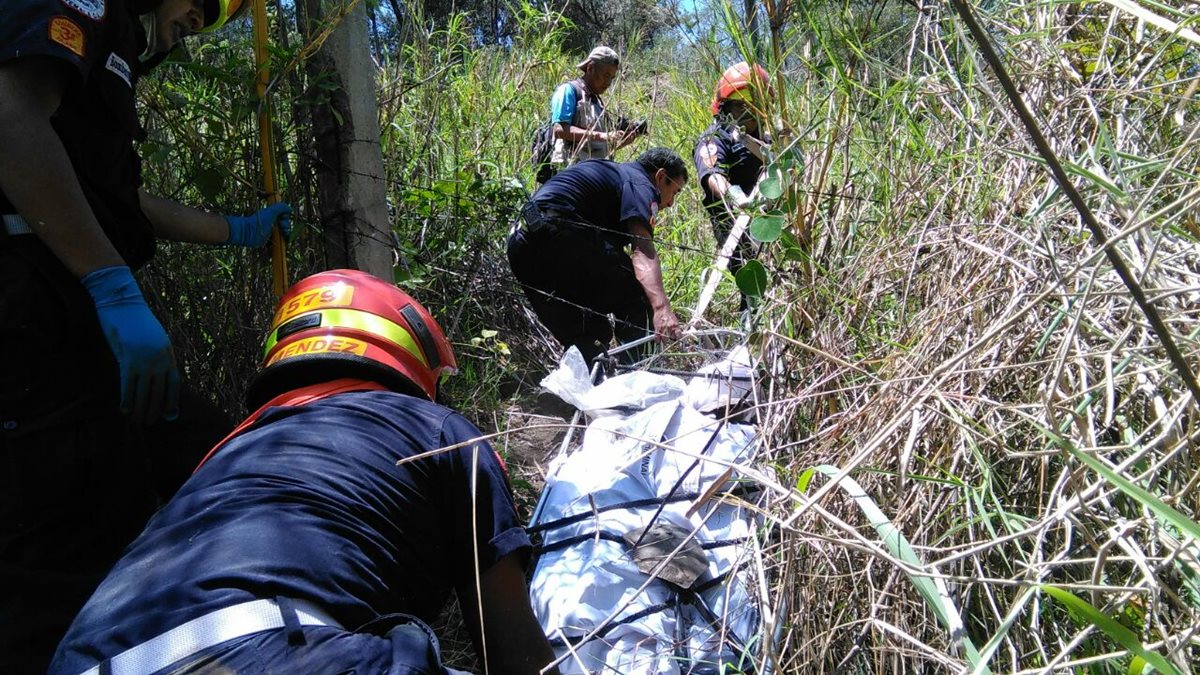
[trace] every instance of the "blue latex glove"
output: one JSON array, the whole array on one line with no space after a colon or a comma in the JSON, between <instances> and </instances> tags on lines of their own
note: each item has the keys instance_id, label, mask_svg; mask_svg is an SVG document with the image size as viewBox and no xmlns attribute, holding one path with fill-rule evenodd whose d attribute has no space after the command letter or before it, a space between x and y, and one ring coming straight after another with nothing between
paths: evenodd
<instances>
[{"instance_id":1,"label":"blue latex glove","mask_svg":"<svg viewBox=\"0 0 1200 675\"><path fill-rule=\"evenodd\" d=\"M93 299L101 328L119 365L121 394L121 411L130 414L136 422L152 423L160 418L171 420L177 418L180 382L168 336L148 307L128 267L112 266L95 270L80 279Z\"/></svg>"},{"instance_id":2,"label":"blue latex glove","mask_svg":"<svg viewBox=\"0 0 1200 675\"><path fill-rule=\"evenodd\" d=\"M229 227L229 237L225 244L249 247L258 247L264 245L270 237L273 226L277 223L285 240L289 238L291 231L291 206L284 202L278 202L268 206L249 216L224 215Z\"/></svg>"}]
</instances>

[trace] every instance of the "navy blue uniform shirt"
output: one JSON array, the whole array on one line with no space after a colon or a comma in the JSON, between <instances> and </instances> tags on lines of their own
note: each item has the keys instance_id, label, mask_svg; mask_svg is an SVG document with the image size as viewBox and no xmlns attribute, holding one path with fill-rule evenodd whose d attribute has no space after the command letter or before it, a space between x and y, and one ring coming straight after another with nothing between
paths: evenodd
<instances>
[{"instance_id":1,"label":"navy blue uniform shirt","mask_svg":"<svg viewBox=\"0 0 1200 675\"><path fill-rule=\"evenodd\" d=\"M762 161L752 153L743 143L734 140L730 130L715 121L700 137L694 150L694 163L703 193L702 202L713 219L728 219L727 210L721 206L721 199L712 193L707 184L707 179L710 175L717 174L725 176L730 183L742 188L748 196L755 186L762 167Z\"/></svg>"},{"instance_id":2,"label":"navy blue uniform shirt","mask_svg":"<svg viewBox=\"0 0 1200 675\"><path fill-rule=\"evenodd\" d=\"M133 143L142 135L135 108L135 85L141 69L139 58L146 44L143 28L125 0L0 0L0 63L33 56L49 57L70 65L66 92L52 123L65 148L88 201L104 231L128 265L135 269L151 258L155 247L151 226L139 207L138 190L141 184L141 163ZM6 198L0 192L0 214L16 213Z\"/></svg>"},{"instance_id":3,"label":"navy blue uniform shirt","mask_svg":"<svg viewBox=\"0 0 1200 675\"><path fill-rule=\"evenodd\" d=\"M481 572L509 553L528 553L529 539L516 516L500 461L484 440L397 466L398 460L480 437L478 430L455 412L425 400L387 391L342 393L304 406L270 408L257 423L222 447L150 522L79 614L59 648L51 673L76 673L185 622L224 607L257 599L282 596L314 603L350 631L381 615L404 612L428 621L436 617L453 585L463 597L474 597L475 550Z\"/></svg>"},{"instance_id":4,"label":"navy blue uniform shirt","mask_svg":"<svg viewBox=\"0 0 1200 675\"><path fill-rule=\"evenodd\" d=\"M569 221L579 222L582 227L593 226L602 230L605 239L620 248L630 243L629 226L631 222L641 222L653 233L661 194L644 169L637 162L619 163L608 160L587 160L571 166L559 172L536 192L532 200L542 211L557 214Z\"/></svg>"}]
</instances>

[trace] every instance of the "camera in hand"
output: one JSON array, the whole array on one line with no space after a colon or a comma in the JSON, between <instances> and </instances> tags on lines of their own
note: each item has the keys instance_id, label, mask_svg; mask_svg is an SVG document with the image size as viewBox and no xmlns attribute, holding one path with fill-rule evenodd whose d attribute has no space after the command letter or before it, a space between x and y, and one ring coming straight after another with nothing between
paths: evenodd
<instances>
[{"instance_id":1,"label":"camera in hand","mask_svg":"<svg viewBox=\"0 0 1200 675\"><path fill-rule=\"evenodd\" d=\"M618 121L616 126L617 130L630 134L637 135L645 134L648 130L648 120L644 119L634 121L622 116L618 118Z\"/></svg>"}]
</instances>

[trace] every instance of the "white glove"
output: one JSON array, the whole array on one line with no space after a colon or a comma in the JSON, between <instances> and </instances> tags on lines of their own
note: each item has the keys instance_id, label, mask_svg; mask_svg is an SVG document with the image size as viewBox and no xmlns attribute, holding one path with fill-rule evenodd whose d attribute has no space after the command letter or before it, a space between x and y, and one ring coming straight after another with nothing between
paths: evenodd
<instances>
[{"instance_id":1,"label":"white glove","mask_svg":"<svg viewBox=\"0 0 1200 675\"><path fill-rule=\"evenodd\" d=\"M727 189L724 196L725 201L730 207L739 209L748 207L753 201L739 186L731 184Z\"/></svg>"}]
</instances>

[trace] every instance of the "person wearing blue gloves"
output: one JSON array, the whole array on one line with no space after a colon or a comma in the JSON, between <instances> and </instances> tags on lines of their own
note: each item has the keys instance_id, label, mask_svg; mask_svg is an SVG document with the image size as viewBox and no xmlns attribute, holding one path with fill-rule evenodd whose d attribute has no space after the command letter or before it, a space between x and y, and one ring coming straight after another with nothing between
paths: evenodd
<instances>
[{"instance_id":1,"label":"person wearing blue gloves","mask_svg":"<svg viewBox=\"0 0 1200 675\"><path fill-rule=\"evenodd\" d=\"M245 9L245 0L0 0L0 235L0 463L0 673L42 673L69 622L126 545L144 525L157 502L144 444L133 442L147 429L183 429L180 422L152 425L181 417L181 384L169 338L145 302L133 273L152 258L157 240L250 246L263 245L275 225L288 232L290 208L279 203L250 216L220 217L143 193L135 90L138 79L189 34L220 27ZM177 450L160 436L156 454Z\"/></svg>"}]
</instances>

